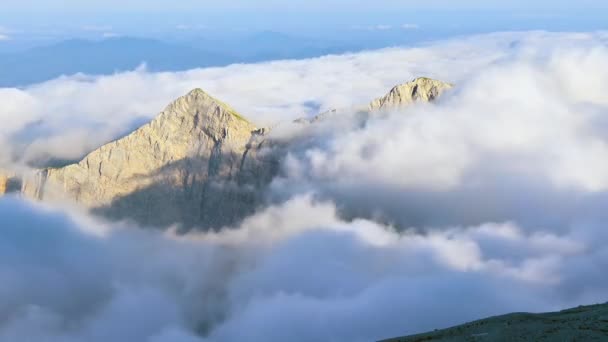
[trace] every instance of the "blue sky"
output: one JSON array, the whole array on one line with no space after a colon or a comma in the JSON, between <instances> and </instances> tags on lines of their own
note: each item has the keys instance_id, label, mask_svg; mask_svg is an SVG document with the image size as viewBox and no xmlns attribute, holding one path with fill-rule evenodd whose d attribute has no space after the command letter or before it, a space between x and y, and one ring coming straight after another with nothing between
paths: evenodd
<instances>
[{"instance_id":1,"label":"blue sky","mask_svg":"<svg viewBox=\"0 0 608 342\"><path fill-rule=\"evenodd\" d=\"M409 0L236 0L226 1L192 0L86 0L3 0L0 15L0 27L16 28L43 27L51 26L58 29L73 26L101 26L108 25L132 28L140 27L144 30L152 30L156 27L165 28L170 26L187 25L209 26L223 28L237 26L268 29L290 27L297 29L332 26L343 27L358 25L396 25L421 21L427 25L431 24L448 26L453 24L474 26L478 20L482 26L485 19L495 17L507 22L511 19L515 22L524 18L539 20L553 19L584 24L589 19L593 22L599 17L608 13L608 2L599 0L510 0L429 0L425 1Z\"/></svg>"},{"instance_id":2,"label":"blue sky","mask_svg":"<svg viewBox=\"0 0 608 342\"><path fill-rule=\"evenodd\" d=\"M3 0L0 15L0 50L24 48L70 38L101 38L113 36L133 36L157 38L168 40L207 36L219 38L228 35L244 35L261 31L274 31L318 38L354 40L373 31L397 35L415 28L419 34L426 33L431 37L500 31L544 30L557 31L584 31L608 29L605 19L608 15L608 1L594 0L509 0L429 0L425 1L407 0L239 0L224 1L190 0Z\"/></svg>"},{"instance_id":3,"label":"blue sky","mask_svg":"<svg viewBox=\"0 0 608 342\"><path fill-rule=\"evenodd\" d=\"M204 0L176 0L172 1L160 0L132 0L128 1L114 0L89 0L85 1L77 0L4 0L2 4L4 10L43 11L57 11L61 12L101 10L110 12L123 11L160 11L191 10L195 9L204 10L261 10L336 10L376 10L381 8L394 10L429 9L454 10L471 9L483 9L502 10L535 8L544 10L582 8L608 8L608 4L604 1L598 0L579 0L575 2L563 0L539 0L535 1L515 0L506 1L498 0L429 0L424 2L413 0L331 0L327 1L315 0L235 0L223 2Z\"/></svg>"}]
</instances>

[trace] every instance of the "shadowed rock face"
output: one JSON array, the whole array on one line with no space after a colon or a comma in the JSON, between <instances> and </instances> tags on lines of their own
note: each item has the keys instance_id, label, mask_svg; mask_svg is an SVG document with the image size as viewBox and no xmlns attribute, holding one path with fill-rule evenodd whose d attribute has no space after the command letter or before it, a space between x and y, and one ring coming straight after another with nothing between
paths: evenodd
<instances>
[{"instance_id":1,"label":"shadowed rock face","mask_svg":"<svg viewBox=\"0 0 608 342\"><path fill-rule=\"evenodd\" d=\"M273 161L259 155L265 140L265 131L257 128L228 106L208 95L200 89L196 89L168 106L157 118L125 137L105 145L89 154L79 163L60 168L49 168L38 173L35 179L27 181L22 192L27 196L43 200L58 200L69 198L99 214L115 219L133 219L144 225L165 226L178 222L185 228L195 227L210 228L234 223L241 217L252 212L258 202L259 188L271 179L276 171Z\"/></svg>"},{"instance_id":2,"label":"shadowed rock face","mask_svg":"<svg viewBox=\"0 0 608 342\"><path fill-rule=\"evenodd\" d=\"M473 322L450 328L422 334L385 340L381 342L410 342L433 341L451 342L480 341L503 341L524 342L547 341L606 341L608 337L608 303L599 305L585 306L558 312L541 314L517 313L494 317Z\"/></svg>"}]
</instances>

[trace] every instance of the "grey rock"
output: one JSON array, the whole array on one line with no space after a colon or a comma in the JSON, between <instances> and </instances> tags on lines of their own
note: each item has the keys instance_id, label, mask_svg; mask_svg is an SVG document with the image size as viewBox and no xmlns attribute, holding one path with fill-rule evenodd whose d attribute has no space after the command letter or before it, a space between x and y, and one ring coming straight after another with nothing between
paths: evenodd
<instances>
[{"instance_id":1,"label":"grey rock","mask_svg":"<svg viewBox=\"0 0 608 342\"><path fill-rule=\"evenodd\" d=\"M447 90L453 88L453 85L448 83L428 78L422 77L407 83L396 86L387 94L384 96L376 99L369 104L369 110L372 111L396 109L401 107L410 105L416 102L432 102L440 96Z\"/></svg>"},{"instance_id":2,"label":"grey rock","mask_svg":"<svg viewBox=\"0 0 608 342\"><path fill-rule=\"evenodd\" d=\"M300 118L294 121L296 124L312 124L326 120L347 113L354 112L360 117L368 117L378 112L398 109L406 107L418 102L433 102L448 90L453 88L452 84L424 77L420 77L409 82L398 85L392 88L388 93L381 97L375 99L366 106L362 108L358 107L349 109L331 109L318 114L311 118Z\"/></svg>"},{"instance_id":3,"label":"grey rock","mask_svg":"<svg viewBox=\"0 0 608 342\"><path fill-rule=\"evenodd\" d=\"M26 196L42 200L62 200L68 198L98 214L114 219L132 219L143 225L160 226L179 224L185 229L193 227L210 228L232 224L253 211L259 201L260 187L270 180L276 171L272 158L260 153L266 140L266 130L256 127L230 107L199 89L196 89L171 104L152 121L125 137L107 144L92 152L78 163L61 168L50 168L42 170L25 182L22 191Z\"/></svg>"}]
</instances>

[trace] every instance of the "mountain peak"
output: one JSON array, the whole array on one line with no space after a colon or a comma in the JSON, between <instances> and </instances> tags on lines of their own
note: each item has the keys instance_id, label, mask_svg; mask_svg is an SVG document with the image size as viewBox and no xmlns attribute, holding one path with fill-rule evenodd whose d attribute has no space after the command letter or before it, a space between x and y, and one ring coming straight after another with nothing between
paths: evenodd
<instances>
[{"instance_id":1,"label":"mountain peak","mask_svg":"<svg viewBox=\"0 0 608 342\"><path fill-rule=\"evenodd\" d=\"M84 207L104 216L117 219L130 218L143 224L167 226L176 223L181 223L188 227L197 226L210 226L219 227L230 224L242 214L249 213L254 209L258 193L256 189L270 179L274 169L267 167L266 156L257 154L266 136L228 105L206 93L203 89L196 88L168 105L155 119L126 136L102 146L92 152L79 162L61 168L41 170L35 178L25 184L22 191L28 197L44 199L73 199ZM0 193L8 191L8 178L0 178Z\"/></svg>"},{"instance_id":2,"label":"mountain peak","mask_svg":"<svg viewBox=\"0 0 608 342\"><path fill-rule=\"evenodd\" d=\"M447 90L453 88L452 84L426 77L419 77L409 82L398 85L394 87L384 96L374 100L365 108L356 107L345 110L355 110L359 113L372 113L384 110L397 109L407 106L419 101L426 102L431 102L440 96ZM303 124L308 124L324 120L344 110L334 109L330 109L311 118L299 118L293 122Z\"/></svg>"},{"instance_id":3,"label":"mountain peak","mask_svg":"<svg viewBox=\"0 0 608 342\"><path fill-rule=\"evenodd\" d=\"M197 96L208 95L203 89L199 88L195 88L191 90L186 96Z\"/></svg>"},{"instance_id":4,"label":"mountain peak","mask_svg":"<svg viewBox=\"0 0 608 342\"><path fill-rule=\"evenodd\" d=\"M230 106L222 101L212 96L200 88L195 88L185 95L177 99L166 108L165 112L173 112L179 115L198 115L203 114L221 116L225 116L224 119L229 119L233 118L248 124L251 123L247 119Z\"/></svg>"},{"instance_id":5,"label":"mountain peak","mask_svg":"<svg viewBox=\"0 0 608 342\"><path fill-rule=\"evenodd\" d=\"M369 108L371 110L393 109L408 105L418 101L426 102L430 102L434 100L447 90L453 88L452 84L425 77L419 77L407 83L398 85L392 88L389 93L382 97L376 99L370 103Z\"/></svg>"}]
</instances>

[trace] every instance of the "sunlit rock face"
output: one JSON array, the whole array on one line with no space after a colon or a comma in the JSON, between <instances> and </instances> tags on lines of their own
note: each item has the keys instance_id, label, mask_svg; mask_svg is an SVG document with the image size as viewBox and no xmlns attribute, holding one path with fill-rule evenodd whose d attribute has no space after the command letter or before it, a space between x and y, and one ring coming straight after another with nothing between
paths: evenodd
<instances>
[{"instance_id":1,"label":"sunlit rock face","mask_svg":"<svg viewBox=\"0 0 608 342\"><path fill-rule=\"evenodd\" d=\"M152 121L123 138L107 144L92 152L78 163L61 168L51 168L42 170L25 184L23 192L26 196L44 200L60 200L69 198L99 214L115 219L132 219L144 225L163 226L178 224L186 228L197 227L205 228L222 226L234 223L241 217L252 212L258 202L259 188L270 180L276 169L273 162L260 155L259 151L264 146L266 131L256 127L230 107L200 90L196 89L172 103Z\"/></svg>"},{"instance_id":2,"label":"sunlit rock face","mask_svg":"<svg viewBox=\"0 0 608 342\"><path fill-rule=\"evenodd\" d=\"M3 195L7 193L7 191L9 179L6 175L0 174L0 195Z\"/></svg>"},{"instance_id":3,"label":"sunlit rock face","mask_svg":"<svg viewBox=\"0 0 608 342\"><path fill-rule=\"evenodd\" d=\"M387 94L384 96L376 99L369 104L369 110L371 111L397 109L401 107L410 105L418 101L423 102L430 102L434 100L447 90L451 89L454 85L440 81L427 78L418 78L410 82L396 86Z\"/></svg>"},{"instance_id":4,"label":"sunlit rock face","mask_svg":"<svg viewBox=\"0 0 608 342\"><path fill-rule=\"evenodd\" d=\"M21 191L21 181L19 177L17 177L15 173L7 170L0 169L0 196Z\"/></svg>"},{"instance_id":5,"label":"sunlit rock face","mask_svg":"<svg viewBox=\"0 0 608 342\"><path fill-rule=\"evenodd\" d=\"M453 88L452 84L424 77L420 77L406 83L400 84L392 88L388 93L381 97L375 99L366 106L346 109L331 109L323 112L311 118L302 118L295 120L296 123L303 124L312 124L330 119L335 116L342 115L346 112L356 112L362 117L366 118L376 113L385 111L398 110L418 102L426 103L434 101L447 91Z\"/></svg>"}]
</instances>

